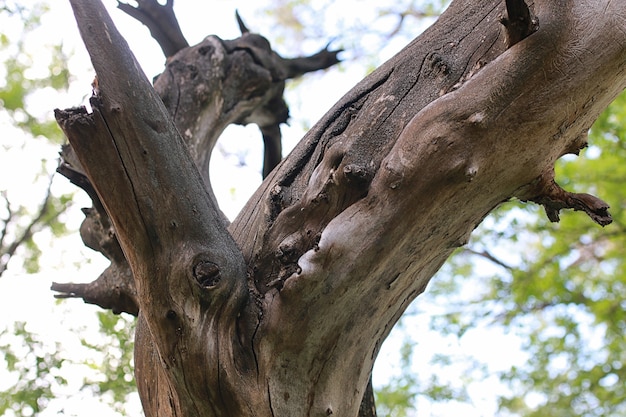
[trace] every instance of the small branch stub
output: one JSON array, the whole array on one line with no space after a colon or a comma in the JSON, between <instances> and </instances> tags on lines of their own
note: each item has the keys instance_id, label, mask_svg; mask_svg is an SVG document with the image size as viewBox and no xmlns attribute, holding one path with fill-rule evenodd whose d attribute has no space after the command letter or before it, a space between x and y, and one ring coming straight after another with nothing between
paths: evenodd
<instances>
[{"instance_id":1,"label":"small branch stub","mask_svg":"<svg viewBox=\"0 0 626 417\"><path fill-rule=\"evenodd\" d=\"M507 17L503 17L500 21L505 27L506 31L506 39L507 47L510 47L521 41L533 33L538 29L538 18L532 14L528 6L524 0L506 0Z\"/></svg>"},{"instance_id":2,"label":"small branch stub","mask_svg":"<svg viewBox=\"0 0 626 417\"><path fill-rule=\"evenodd\" d=\"M527 199L543 206L547 216L551 222L557 222L560 220L559 213L561 209L572 209L578 211L583 211L595 222L604 227L612 222L612 218L608 210L611 207L605 202L599 198L589 194L583 193L571 193L561 188L554 180L552 172L548 177L542 177L540 180L541 191L533 197Z\"/></svg>"}]
</instances>

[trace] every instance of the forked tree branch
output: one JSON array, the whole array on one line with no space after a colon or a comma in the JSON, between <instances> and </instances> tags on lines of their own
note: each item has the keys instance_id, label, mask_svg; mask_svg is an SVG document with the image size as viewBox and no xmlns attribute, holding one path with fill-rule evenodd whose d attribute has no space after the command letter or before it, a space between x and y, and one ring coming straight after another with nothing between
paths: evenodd
<instances>
[{"instance_id":1,"label":"forked tree branch","mask_svg":"<svg viewBox=\"0 0 626 417\"><path fill-rule=\"evenodd\" d=\"M267 39L257 34L252 34L237 11L236 19L242 34L241 38L225 42L231 53L235 49L247 50L266 68L272 72L273 82L279 84L274 90L274 96L264 100L267 104L256 109L245 117L233 122L243 124L256 123L260 128L265 146L265 154L263 168L263 179L269 174L282 158L280 124L287 122L289 111L287 106L282 97L284 86L284 81L301 76L306 73L328 68L339 62L338 55L342 50L331 50L327 47L310 56L285 59L272 50ZM182 33L173 9L173 0L168 1L165 5L160 5L157 0L140 0L137 7L118 1L118 7L150 28L153 38L158 42L169 62L175 54L189 46ZM210 144L208 148L213 149Z\"/></svg>"}]
</instances>

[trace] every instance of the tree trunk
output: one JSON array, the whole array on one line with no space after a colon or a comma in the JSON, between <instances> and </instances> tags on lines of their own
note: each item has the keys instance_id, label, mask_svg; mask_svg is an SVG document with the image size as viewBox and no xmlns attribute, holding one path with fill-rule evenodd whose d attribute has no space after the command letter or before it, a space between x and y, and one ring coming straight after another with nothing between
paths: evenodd
<instances>
[{"instance_id":1,"label":"tree trunk","mask_svg":"<svg viewBox=\"0 0 626 417\"><path fill-rule=\"evenodd\" d=\"M228 226L215 202L206 173L213 142L228 123L247 119L260 124L262 114L253 110L267 105L279 84L260 51L211 38L174 56L153 90L98 1L72 0L80 30L99 77L90 115L83 108L56 112L78 159L74 168L84 171L112 222L110 230L124 253L123 262L110 255L114 266L131 268L135 288L127 294L140 310L135 351L137 381L146 416L357 416L380 345L410 302L419 295L452 251L466 242L470 233L495 206L511 198L540 202L555 221L561 208L582 209L601 225L610 222L606 204L593 196L567 193L554 183L553 165L562 154L576 153L586 145L586 133L594 119L626 85L626 10L619 1L537 0L528 9L522 0L456 0L430 29L349 92L308 133L290 155L267 178L234 222ZM182 55L213 64L214 72L198 71ZM224 61L242 58L233 72L224 72ZM372 415L371 407L362 407L361 415Z\"/></svg>"}]
</instances>

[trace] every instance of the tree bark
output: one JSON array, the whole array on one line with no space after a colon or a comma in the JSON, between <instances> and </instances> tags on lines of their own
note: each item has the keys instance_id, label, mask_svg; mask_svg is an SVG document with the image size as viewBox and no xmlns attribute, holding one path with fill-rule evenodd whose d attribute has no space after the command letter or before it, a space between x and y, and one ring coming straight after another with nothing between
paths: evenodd
<instances>
[{"instance_id":1,"label":"tree bark","mask_svg":"<svg viewBox=\"0 0 626 417\"><path fill-rule=\"evenodd\" d=\"M409 303L419 294L452 251L466 242L470 233L495 206L511 198L540 202L554 221L563 207L586 211L600 225L610 222L606 204L592 196L567 193L554 183L553 165L562 154L576 153L586 145L586 130L611 100L626 87L626 10L617 1L537 0L527 9L525 2L456 0L435 25L349 92L313 127L293 152L270 174L233 223L226 226L203 175L211 151L183 139L187 122L192 136L201 140L219 133L224 123L239 119L230 112L276 88L272 82L241 84L264 72L252 63L242 64L238 87L232 91L254 92L247 96L219 95L224 86L209 83L201 106L171 112L171 105L188 98L178 95L174 101L165 91L178 82L175 77L156 80L156 95L98 1L72 0L77 20L98 76L98 93L92 100L93 113L75 109L57 112L57 117L111 221L134 278L139 315L136 345L136 377L147 416L357 416L380 345ZM230 47L209 37L198 55L218 57Z\"/></svg>"}]
</instances>

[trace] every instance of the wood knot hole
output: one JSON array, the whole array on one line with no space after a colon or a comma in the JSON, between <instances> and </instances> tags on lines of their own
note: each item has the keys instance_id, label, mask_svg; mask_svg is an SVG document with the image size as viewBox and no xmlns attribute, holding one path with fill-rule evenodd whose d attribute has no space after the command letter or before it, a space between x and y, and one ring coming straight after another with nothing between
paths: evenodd
<instances>
[{"instance_id":1,"label":"wood knot hole","mask_svg":"<svg viewBox=\"0 0 626 417\"><path fill-rule=\"evenodd\" d=\"M194 276L197 281L201 286L206 288L210 288L214 287L220 282L221 278L220 270L217 264L209 261L199 261L194 267L193 272Z\"/></svg>"},{"instance_id":2,"label":"wood knot hole","mask_svg":"<svg viewBox=\"0 0 626 417\"><path fill-rule=\"evenodd\" d=\"M347 164L343 169L344 174L349 182L359 186L369 185L373 177L372 172L364 166L355 164Z\"/></svg>"}]
</instances>

